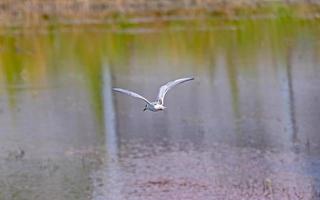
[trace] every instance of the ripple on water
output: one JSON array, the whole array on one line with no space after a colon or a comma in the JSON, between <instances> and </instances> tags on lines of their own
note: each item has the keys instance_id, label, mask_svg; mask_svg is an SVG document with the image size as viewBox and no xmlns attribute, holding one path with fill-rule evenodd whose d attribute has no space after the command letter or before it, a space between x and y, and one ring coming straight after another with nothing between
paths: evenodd
<instances>
[{"instance_id":1,"label":"ripple on water","mask_svg":"<svg viewBox=\"0 0 320 200\"><path fill-rule=\"evenodd\" d=\"M180 150L179 144L172 144L170 151L166 151L160 146L137 144L131 141L125 148L126 153L122 152L123 154L116 163L108 163L99 171L94 176L107 177L104 187L99 187L99 191L112 199L145 199L149 200L180 199L270 199L307 199L318 198L320 193L318 188L319 184L310 174L312 169L306 166L312 158L308 158L303 155L297 155L290 153L282 153L264 152L251 148L238 148L227 145L217 144L210 147L195 150L190 147L188 151ZM152 147L155 153L150 153Z\"/></svg>"}]
</instances>

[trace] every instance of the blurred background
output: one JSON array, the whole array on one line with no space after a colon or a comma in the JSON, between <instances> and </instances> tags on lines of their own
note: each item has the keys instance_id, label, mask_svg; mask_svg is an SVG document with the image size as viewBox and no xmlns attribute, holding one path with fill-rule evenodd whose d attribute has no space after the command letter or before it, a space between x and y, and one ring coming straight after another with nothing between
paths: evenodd
<instances>
[{"instance_id":1,"label":"blurred background","mask_svg":"<svg viewBox=\"0 0 320 200\"><path fill-rule=\"evenodd\" d=\"M1 0L0 8L0 199L9 200L82 199L135 200L193 199L197 200L226 199L320 199L320 20L320 1L313 1L153 0L148 1L116 0L42 1L38 0L10 1ZM196 80L179 86L168 93L165 102L168 109L163 112L143 112L144 102L119 94L112 93L112 87L120 87L135 91L151 100L155 99L160 86L173 79L191 76Z\"/></svg>"}]
</instances>

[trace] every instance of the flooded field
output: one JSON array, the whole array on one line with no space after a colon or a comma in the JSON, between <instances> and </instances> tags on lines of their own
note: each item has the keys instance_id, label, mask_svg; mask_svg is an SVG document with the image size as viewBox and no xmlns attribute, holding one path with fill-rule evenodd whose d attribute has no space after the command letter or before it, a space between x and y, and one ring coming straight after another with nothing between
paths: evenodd
<instances>
[{"instance_id":1,"label":"flooded field","mask_svg":"<svg viewBox=\"0 0 320 200\"><path fill-rule=\"evenodd\" d=\"M0 199L9 200L31 199L36 200L80 200L85 199L102 200L165 200L268 199L272 200L281 199L320 199L320 28L318 21L287 18L274 19L221 21L202 20L186 22L179 21L156 25L122 26L115 29L101 25L92 25L49 27L44 30L33 30L1 29L0 42ZM112 93L112 87L120 87L135 91L152 100L156 97L159 86L171 80L192 75L196 79L169 92L166 98L167 111L154 113L142 111L145 103L123 95Z\"/></svg>"}]
</instances>

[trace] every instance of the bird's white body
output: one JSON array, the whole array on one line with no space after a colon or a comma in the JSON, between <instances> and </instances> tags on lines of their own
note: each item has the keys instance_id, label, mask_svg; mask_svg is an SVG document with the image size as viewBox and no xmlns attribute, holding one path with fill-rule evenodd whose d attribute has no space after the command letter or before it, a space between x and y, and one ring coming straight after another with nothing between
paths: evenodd
<instances>
[{"instance_id":1,"label":"bird's white body","mask_svg":"<svg viewBox=\"0 0 320 200\"><path fill-rule=\"evenodd\" d=\"M165 109L166 107L162 105L157 102L151 102L151 106L150 104L146 104L145 109L144 107L144 111L147 110L155 112L157 111L161 111Z\"/></svg>"},{"instance_id":2,"label":"bird's white body","mask_svg":"<svg viewBox=\"0 0 320 200\"><path fill-rule=\"evenodd\" d=\"M166 107L162 104L164 104L164 98L167 92L175 86L179 84L187 81L194 80L194 78L182 78L170 82L160 87L158 95L157 101L151 102L149 101L144 97L134 92L127 90L119 88L113 88L114 91L129 95L130 96L141 99L142 100L146 102L146 107L145 105L144 111L148 110L154 112L164 110Z\"/></svg>"}]
</instances>

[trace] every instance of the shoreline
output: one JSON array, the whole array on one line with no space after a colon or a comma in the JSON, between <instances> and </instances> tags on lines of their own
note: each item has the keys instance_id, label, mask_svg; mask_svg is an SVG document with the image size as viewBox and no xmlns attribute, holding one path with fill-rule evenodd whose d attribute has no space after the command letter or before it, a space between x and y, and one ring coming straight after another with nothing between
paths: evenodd
<instances>
[{"instance_id":1,"label":"shoreline","mask_svg":"<svg viewBox=\"0 0 320 200\"><path fill-rule=\"evenodd\" d=\"M294 17L304 19L316 19L320 18L320 2L312 1L294 2L290 1L255 2L246 0L240 1L228 0L230 1L206 0L184 0L178 1L158 0L148 1L144 0L138 1L125 0L107 1L101 1L97 0L89 1L85 0L79 1L65 1L59 0L50 2L48 1L34 0L21 3L16 1L4 2L0 2L0 26L5 27L44 26L52 24L95 24L132 23L159 22L181 19L221 18L231 20L235 20L241 18L264 18L268 17L273 18L287 18Z\"/></svg>"}]
</instances>

